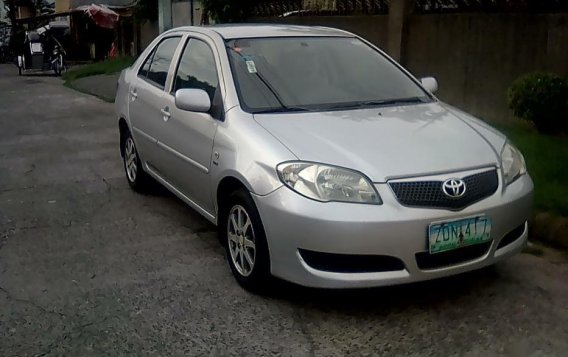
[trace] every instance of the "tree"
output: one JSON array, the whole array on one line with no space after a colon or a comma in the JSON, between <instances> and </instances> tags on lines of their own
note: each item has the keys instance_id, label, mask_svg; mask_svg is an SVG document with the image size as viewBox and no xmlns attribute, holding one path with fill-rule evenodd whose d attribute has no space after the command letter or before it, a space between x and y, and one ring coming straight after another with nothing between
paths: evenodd
<instances>
[{"instance_id":1,"label":"tree","mask_svg":"<svg viewBox=\"0 0 568 357\"><path fill-rule=\"evenodd\" d=\"M249 18L255 5L261 1L255 0L241 0L237 1L231 0L202 0L201 2L204 9L203 16L205 20L209 18L213 19L216 23L228 23L244 21Z\"/></svg>"},{"instance_id":2,"label":"tree","mask_svg":"<svg viewBox=\"0 0 568 357\"><path fill-rule=\"evenodd\" d=\"M17 0L4 0L4 8L6 9L8 18L10 22L11 26L10 45L11 48L14 48L14 41L16 41L16 36L17 28L16 24L17 6Z\"/></svg>"},{"instance_id":3,"label":"tree","mask_svg":"<svg viewBox=\"0 0 568 357\"><path fill-rule=\"evenodd\" d=\"M27 6L30 8L32 16L37 16L39 15L53 13L54 11L53 7L45 0L4 0L3 5L7 12L7 16L11 25L10 46L13 50L17 47L16 45L23 42L24 30L22 26L18 24L17 20L18 6Z\"/></svg>"},{"instance_id":4,"label":"tree","mask_svg":"<svg viewBox=\"0 0 568 357\"><path fill-rule=\"evenodd\" d=\"M50 3L49 4L47 0L33 0L32 3L33 8L32 10L35 15L35 16L40 15L46 14L50 14L55 12L54 7L55 3Z\"/></svg>"}]
</instances>

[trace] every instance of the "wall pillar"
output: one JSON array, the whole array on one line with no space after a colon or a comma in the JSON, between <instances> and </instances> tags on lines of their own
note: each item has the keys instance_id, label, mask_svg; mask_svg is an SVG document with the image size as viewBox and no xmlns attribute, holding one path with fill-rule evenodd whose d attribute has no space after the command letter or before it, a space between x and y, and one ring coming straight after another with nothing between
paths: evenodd
<instances>
[{"instance_id":1,"label":"wall pillar","mask_svg":"<svg viewBox=\"0 0 568 357\"><path fill-rule=\"evenodd\" d=\"M158 26L160 34L172 28L172 0L158 0L158 12L159 10L158 18L159 26Z\"/></svg>"},{"instance_id":2,"label":"wall pillar","mask_svg":"<svg viewBox=\"0 0 568 357\"><path fill-rule=\"evenodd\" d=\"M388 41L387 52L392 58L399 62L404 62L404 48L406 43L408 20L409 16L413 11L415 0L391 0L390 2L388 20Z\"/></svg>"}]
</instances>

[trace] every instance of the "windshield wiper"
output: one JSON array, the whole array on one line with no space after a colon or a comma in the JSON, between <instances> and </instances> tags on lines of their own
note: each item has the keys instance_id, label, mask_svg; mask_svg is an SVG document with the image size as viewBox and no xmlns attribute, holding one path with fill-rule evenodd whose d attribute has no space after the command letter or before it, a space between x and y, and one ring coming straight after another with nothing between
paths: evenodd
<instances>
[{"instance_id":1,"label":"windshield wiper","mask_svg":"<svg viewBox=\"0 0 568 357\"><path fill-rule=\"evenodd\" d=\"M266 87L271 93L281 107L279 108L272 108L264 110L256 111L255 114L266 113L282 112L295 111L311 111L310 109L296 106L289 106L285 105L282 99L277 92L267 80L257 71L253 72L257 77ZM233 48L227 47L243 59L246 60L245 56L239 52L235 51Z\"/></svg>"},{"instance_id":2,"label":"windshield wiper","mask_svg":"<svg viewBox=\"0 0 568 357\"><path fill-rule=\"evenodd\" d=\"M407 98L402 98L381 100L361 101L359 102L343 103L331 106L327 109L338 109L359 108L363 108L371 106L386 106L399 104L422 103L428 103L428 97L409 97Z\"/></svg>"},{"instance_id":3,"label":"windshield wiper","mask_svg":"<svg viewBox=\"0 0 568 357\"><path fill-rule=\"evenodd\" d=\"M262 109L254 111L253 114L266 114L272 113L293 112L309 112L314 110L310 110L312 109L296 106L281 106L283 107L272 108Z\"/></svg>"}]
</instances>

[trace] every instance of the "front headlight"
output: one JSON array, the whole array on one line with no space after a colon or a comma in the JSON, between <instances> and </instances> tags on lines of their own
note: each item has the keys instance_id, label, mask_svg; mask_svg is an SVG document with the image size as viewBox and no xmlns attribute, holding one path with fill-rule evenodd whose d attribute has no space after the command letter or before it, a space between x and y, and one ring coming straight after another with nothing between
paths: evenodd
<instances>
[{"instance_id":1,"label":"front headlight","mask_svg":"<svg viewBox=\"0 0 568 357\"><path fill-rule=\"evenodd\" d=\"M504 179L506 184L510 184L519 177L527 172L526 167L525 161L523 156L518 149L509 143L506 143L502 151L501 156L501 163L503 174Z\"/></svg>"},{"instance_id":2,"label":"front headlight","mask_svg":"<svg viewBox=\"0 0 568 357\"><path fill-rule=\"evenodd\" d=\"M301 162L288 162L278 165L277 170L281 181L290 188L300 194L312 199L322 202L332 202L330 201L373 204L382 204L380 197L371 182L362 174L348 169L315 163Z\"/></svg>"}]
</instances>

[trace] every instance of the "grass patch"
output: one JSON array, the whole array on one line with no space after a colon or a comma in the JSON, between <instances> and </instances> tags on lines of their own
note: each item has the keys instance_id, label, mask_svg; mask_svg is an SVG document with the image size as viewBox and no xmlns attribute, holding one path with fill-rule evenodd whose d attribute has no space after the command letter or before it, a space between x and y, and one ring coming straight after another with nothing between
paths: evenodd
<instances>
[{"instance_id":1,"label":"grass patch","mask_svg":"<svg viewBox=\"0 0 568 357\"><path fill-rule=\"evenodd\" d=\"M63 78L66 82L70 82L77 79L96 75L107 74L112 74L117 73L130 66L135 62L135 58L131 57L120 57L116 58L81 66L70 70L63 75Z\"/></svg>"},{"instance_id":2,"label":"grass patch","mask_svg":"<svg viewBox=\"0 0 568 357\"><path fill-rule=\"evenodd\" d=\"M558 214L564 216L568 216L568 136L558 137L539 134L533 129L520 125L512 127L500 128L521 151L526 159L528 170L535 184L535 209L538 211L546 211Z\"/></svg>"}]
</instances>

